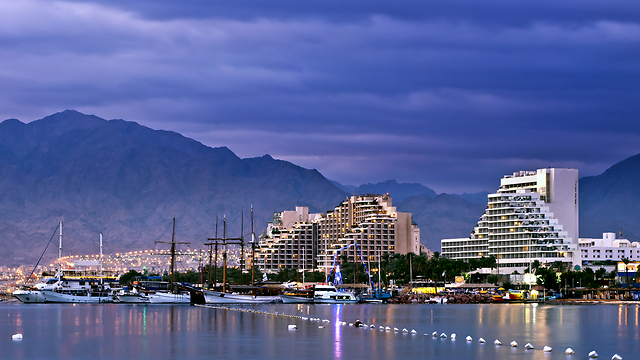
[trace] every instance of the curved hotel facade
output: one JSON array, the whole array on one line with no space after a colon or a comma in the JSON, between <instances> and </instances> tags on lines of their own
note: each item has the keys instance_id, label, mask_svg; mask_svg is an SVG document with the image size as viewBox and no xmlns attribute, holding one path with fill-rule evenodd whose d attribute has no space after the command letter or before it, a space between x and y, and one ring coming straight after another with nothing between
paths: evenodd
<instances>
[{"instance_id":1,"label":"curved hotel facade","mask_svg":"<svg viewBox=\"0 0 640 360\"><path fill-rule=\"evenodd\" d=\"M574 266L581 265L580 253L577 249L578 237L578 169L545 168L534 171L521 171L502 177L498 192L488 195L488 205L469 238L441 240L442 256L452 259L468 259L494 256L497 260L500 273L510 274L517 270L520 274L536 260L543 264L549 264L558 261Z\"/></svg>"}]
</instances>

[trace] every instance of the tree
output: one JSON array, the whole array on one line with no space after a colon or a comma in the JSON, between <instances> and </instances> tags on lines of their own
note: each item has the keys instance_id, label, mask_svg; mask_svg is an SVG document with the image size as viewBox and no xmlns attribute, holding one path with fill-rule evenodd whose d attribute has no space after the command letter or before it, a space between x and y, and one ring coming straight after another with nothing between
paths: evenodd
<instances>
[{"instance_id":1,"label":"tree","mask_svg":"<svg viewBox=\"0 0 640 360\"><path fill-rule=\"evenodd\" d=\"M626 285L627 287L630 286L628 272L628 264L630 263L630 259L627 257L625 257L620 260L625 264L625 269Z\"/></svg>"},{"instance_id":2,"label":"tree","mask_svg":"<svg viewBox=\"0 0 640 360\"><path fill-rule=\"evenodd\" d=\"M537 283L548 289L552 289L557 290L559 289L559 285L556 272L551 268L539 268L536 273Z\"/></svg>"},{"instance_id":3,"label":"tree","mask_svg":"<svg viewBox=\"0 0 640 360\"><path fill-rule=\"evenodd\" d=\"M122 275L119 280L120 284L128 284L132 282L132 280L139 276L143 275L142 274L133 269L128 272Z\"/></svg>"}]
</instances>

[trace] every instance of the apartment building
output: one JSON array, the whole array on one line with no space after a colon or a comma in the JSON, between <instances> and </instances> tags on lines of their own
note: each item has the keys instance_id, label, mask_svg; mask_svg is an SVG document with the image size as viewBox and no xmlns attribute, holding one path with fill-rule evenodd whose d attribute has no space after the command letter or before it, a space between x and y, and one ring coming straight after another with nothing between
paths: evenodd
<instances>
[{"instance_id":1,"label":"apartment building","mask_svg":"<svg viewBox=\"0 0 640 360\"><path fill-rule=\"evenodd\" d=\"M260 239L260 251L256 256L256 263L263 272L274 273L283 268L295 269L299 271L330 271L335 259L344 255L351 261L377 262L379 258L385 254L405 254L409 252L420 254L420 230L413 221L410 213L398 212L393 205L390 195L352 195L333 209L324 213L310 214L307 207L296 207L296 211L286 211L274 214L274 220L268 224L267 230ZM359 253L353 244L357 244Z\"/></svg>"}]
</instances>

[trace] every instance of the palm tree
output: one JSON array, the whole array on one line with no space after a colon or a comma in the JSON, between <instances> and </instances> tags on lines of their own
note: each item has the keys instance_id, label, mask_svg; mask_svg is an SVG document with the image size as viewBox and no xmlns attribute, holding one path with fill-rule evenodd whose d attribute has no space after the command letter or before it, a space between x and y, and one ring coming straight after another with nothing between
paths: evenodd
<instances>
[{"instance_id":1,"label":"palm tree","mask_svg":"<svg viewBox=\"0 0 640 360\"><path fill-rule=\"evenodd\" d=\"M631 260L627 257L621 259L621 260L625 265L625 269L626 285L627 287L631 284L629 284L628 270L628 265L630 261Z\"/></svg>"}]
</instances>

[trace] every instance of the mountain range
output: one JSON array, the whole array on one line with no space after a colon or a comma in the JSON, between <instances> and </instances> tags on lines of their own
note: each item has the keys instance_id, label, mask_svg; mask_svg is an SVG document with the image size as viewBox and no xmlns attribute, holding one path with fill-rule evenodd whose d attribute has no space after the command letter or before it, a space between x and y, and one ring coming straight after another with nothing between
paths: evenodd
<instances>
[{"instance_id":1,"label":"mountain range","mask_svg":"<svg viewBox=\"0 0 640 360\"><path fill-rule=\"evenodd\" d=\"M285 161L276 160L267 155L257 158L241 159L225 147L211 148L174 132L153 130L124 120L106 120L72 111L64 111L27 124L11 119L0 123L0 243L5 249L0 255L0 264L7 265L33 263L43 250L58 222L64 220L65 254L98 253L98 233L102 229L105 235L104 249L105 253L153 248L156 240L170 241L172 217L176 216L176 241L192 242L192 248L200 248L207 237L214 237L217 215L220 223L218 236L222 236L222 217L227 216L227 237L239 237L241 232L241 214L244 209L244 234L248 239L250 233L249 214L252 204L255 210L255 232L259 235L274 212L307 205L311 211L321 212L334 207L348 195L333 185L316 170L308 170Z\"/></svg>"},{"instance_id":2,"label":"mountain range","mask_svg":"<svg viewBox=\"0 0 640 360\"><path fill-rule=\"evenodd\" d=\"M0 244L5 250L0 253L0 265L32 264L40 255L59 221L64 221L65 254L90 254L98 251L98 233L102 230L105 235L105 253L154 248L155 240L170 241L172 217L176 216L176 240L192 242L191 248L201 248L206 238L215 236L216 216L219 220L218 235L222 236L222 218L226 217L227 237L238 237L241 231L241 212L244 211L244 236L249 237L249 207L255 208L255 232L260 235L276 211L293 210L295 206L308 206L312 212L326 212L351 194L389 193L398 210L413 213L413 219L421 229L421 242L436 252L440 247L440 238L467 237L486 207L487 192L470 194L440 194L421 184L398 183L394 180L356 186L344 185L328 180L320 173L269 156L241 159L226 147L212 148L174 132L155 130L125 120L109 120L68 110L28 123L11 118L0 123ZM640 172L640 154L614 165L601 175L580 179L580 233L582 237L600 237L604 231L620 231L632 241L640 239L640 186L636 181Z\"/></svg>"}]
</instances>

